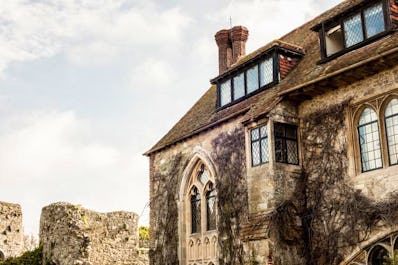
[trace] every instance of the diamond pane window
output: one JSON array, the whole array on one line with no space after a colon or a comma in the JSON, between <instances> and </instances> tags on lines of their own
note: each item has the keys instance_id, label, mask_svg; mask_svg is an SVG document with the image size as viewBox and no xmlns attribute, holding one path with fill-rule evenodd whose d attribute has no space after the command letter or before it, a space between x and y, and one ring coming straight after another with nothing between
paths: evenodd
<instances>
[{"instance_id":1,"label":"diamond pane window","mask_svg":"<svg viewBox=\"0 0 398 265\"><path fill-rule=\"evenodd\" d=\"M363 111L360 117L358 125L358 132L360 149L361 157L362 171L364 172L382 167L380 144L377 115L372 109L366 107Z\"/></svg>"},{"instance_id":2,"label":"diamond pane window","mask_svg":"<svg viewBox=\"0 0 398 265\"><path fill-rule=\"evenodd\" d=\"M268 141L267 127L268 126L264 125L259 127L258 127L251 130L251 148L252 166L256 166L265 163L269 162Z\"/></svg>"},{"instance_id":3,"label":"diamond pane window","mask_svg":"<svg viewBox=\"0 0 398 265\"><path fill-rule=\"evenodd\" d=\"M298 156L297 128L296 126L287 124L275 123L274 126L275 150L275 157L277 162L292 164L296 165L299 163Z\"/></svg>"},{"instance_id":4,"label":"diamond pane window","mask_svg":"<svg viewBox=\"0 0 398 265\"><path fill-rule=\"evenodd\" d=\"M260 87L264 86L273 82L273 59L272 57L271 57L267 59L260 64Z\"/></svg>"},{"instance_id":5,"label":"diamond pane window","mask_svg":"<svg viewBox=\"0 0 398 265\"><path fill-rule=\"evenodd\" d=\"M344 21L344 31L346 47L349 47L363 41L364 39L362 27L362 22L360 13Z\"/></svg>"},{"instance_id":6,"label":"diamond pane window","mask_svg":"<svg viewBox=\"0 0 398 265\"><path fill-rule=\"evenodd\" d=\"M199 192L197 188L195 187L194 186L193 191L191 197L191 233L196 233L200 232L201 224L201 200Z\"/></svg>"},{"instance_id":7,"label":"diamond pane window","mask_svg":"<svg viewBox=\"0 0 398 265\"><path fill-rule=\"evenodd\" d=\"M386 108L385 115L385 122L387 138L390 165L393 165L398 164L398 100L396 99L392 99L389 103Z\"/></svg>"},{"instance_id":8,"label":"diamond pane window","mask_svg":"<svg viewBox=\"0 0 398 265\"><path fill-rule=\"evenodd\" d=\"M207 226L207 231L216 229L216 206L215 208L216 193L214 187L213 189L211 184L211 190L207 192L206 197L207 218L207 223L206 228Z\"/></svg>"},{"instance_id":9,"label":"diamond pane window","mask_svg":"<svg viewBox=\"0 0 398 265\"><path fill-rule=\"evenodd\" d=\"M255 66L247 70L246 77L247 75L247 92L248 94L258 89L259 87L258 67L258 66L259 65L255 65Z\"/></svg>"},{"instance_id":10,"label":"diamond pane window","mask_svg":"<svg viewBox=\"0 0 398 265\"><path fill-rule=\"evenodd\" d=\"M245 94L245 88L244 77L244 73L241 73L233 78L234 88L234 100L236 100L244 96Z\"/></svg>"},{"instance_id":11,"label":"diamond pane window","mask_svg":"<svg viewBox=\"0 0 398 265\"><path fill-rule=\"evenodd\" d=\"M220 102L221 106L223 106L231 102L231 81L230 79L226 81L222 83L221 82L220 89L220 94L221 94L220 98Z\"/></svg>"},{"instance_id":12,"label":"diamond pane window","mask_svg":"<svg viewBox=\"0 0 398 265\"><path fill-rule=\"evenodd\" d=\"M365 22L366 34L367 38L374 36L384 31L385 30L385 26L383 8L382 3L379 3L365 10L364 13Z\"/></svg>"}]
</instances>

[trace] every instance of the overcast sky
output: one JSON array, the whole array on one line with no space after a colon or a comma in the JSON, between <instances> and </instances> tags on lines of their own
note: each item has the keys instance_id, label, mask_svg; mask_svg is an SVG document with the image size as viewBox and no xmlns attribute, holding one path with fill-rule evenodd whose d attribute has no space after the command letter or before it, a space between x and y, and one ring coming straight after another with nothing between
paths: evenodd
<instances>
[{"instance_id":1,"label":"overcast sky","mask_svg":"<svg viewBox=\"0 0 398 265\"><path fill-rule=\"evenodd\" d=\"M41 208L53 202L66 201L99 211L127 210L142 214L140 224L148 224L148 209L143 210L149 199L148 159L141 155L156 143L209 87L209 80L217 75L217 48L213 36L218 30L229 27L231 16L233 25L243 25L249 28L248 53L283 35L341 1L338 0L205 0L199 1L167 0L1 0L0 7L0 200L21 204L24 215L24 225L26 234L37 234Z\"/></svg>"}]
</instances>

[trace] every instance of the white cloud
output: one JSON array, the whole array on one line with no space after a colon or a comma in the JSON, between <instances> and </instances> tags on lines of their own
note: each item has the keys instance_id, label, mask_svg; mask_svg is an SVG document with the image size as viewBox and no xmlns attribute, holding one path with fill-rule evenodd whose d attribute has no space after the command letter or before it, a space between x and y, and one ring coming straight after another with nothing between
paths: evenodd
<instances>
[{"instance_id":1,"label":"white cloud","mask_svg":"<svg viewBox=\"0 0 398 265\"><path fill-rule=\"evenodd\" d=\"M62 112L46 110L41 110L12 116L4 120L6 130L0 131L0 187L12 187L12 189L2 189L2 200L21 203L24 209L25 221L29 232L36 232L39 224L37 220L40 213L40 208L51 202L63 200L79 203L101 210L105 209L110 210L117 208L132 209L137 212L141 210L147 196L147 180L140 176L146 176L147 172L136 168L137 163L145 163L145 158L137 157L132 157L131 150L123 151L116 146L107 145L96 139L95 128L87 121L78 118L73 111ZM144 199L134 200L135 195ZM19 192L15 187L20 187L23 193ZM137 174L141 177L137 179L132 178Z\"/></svg>"},{"instance_id":2,"label":"white cloud","mask_svg":"<svg viewBox=\"0 0 398 265\"><path fill-rule=\"evenodd\" d=\"M107 0L98 1L86 0L81 1L59 0L33 1L17 0L13 1L2 1L0 8L0 59L0 74L12 63L33 60L39 58L51 56L59 52L64 52L71 61L80 64L96 64L107 63L113 57L133 48L138 51L140 48L162 43L166 46L177 46L182 38L184 29L189 25L190 19L178 8L173 8L162 10L158 8L149 1L144 4L140 4L127 0L119 0L115 1Z\"/></svg>"}]
</instances>

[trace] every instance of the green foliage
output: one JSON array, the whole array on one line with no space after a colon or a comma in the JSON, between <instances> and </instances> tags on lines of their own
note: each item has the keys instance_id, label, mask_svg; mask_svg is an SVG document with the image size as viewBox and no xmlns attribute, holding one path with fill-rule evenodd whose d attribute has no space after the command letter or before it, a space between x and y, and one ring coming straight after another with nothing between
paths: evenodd
<instances>
[{"instance_id":1,"label":"green foliage","mask_svg":"<svg viewBox=\"0 0 398 265\"><path fill-rule=\"evenodd\" d=\"M1 265L51 265L48 263L43 264L42 259L42 246L40 246L32 251L28 251L22 254L21 256L13 258L9 258L0 264Z\"/></svg>"},{"instance_id":2,"label":"green foliage","mask_svg":"<svg viewBox=\"0 0 398 265\"><path fill-rule=\"evenodd\" d=\"M384 265L398 265L398 251L396 251L398 250L394 251L394 256L390 258L389 257L385 257L385 261L386 260L383 264Z\"/></svg>"},{"instance_id":3,"label":"green foliage","mask_svg":"<svg viewBox=\"0 0 398 265\"><path fill-rule=\"evenodd\" d=\"M142 240L149 240L149 227L145 226L140 226L139 229L139 239Z\"/></svg>"}]
</instances>

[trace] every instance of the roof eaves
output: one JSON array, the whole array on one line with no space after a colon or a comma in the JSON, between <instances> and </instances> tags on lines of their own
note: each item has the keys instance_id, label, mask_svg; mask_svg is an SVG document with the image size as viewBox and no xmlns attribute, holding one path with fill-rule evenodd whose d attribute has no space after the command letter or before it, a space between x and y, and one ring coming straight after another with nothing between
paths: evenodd
<instances>
[{"instance_id":1,"label":"roof eaves","mask_svg":"<svg viewBox=\"0 0 398 265\"><path fill-rule=\"evenodd\" d=\"M281 96L286 95L299 89L304 88L308 86L313 85L324 80L334 77L345 72L362 66L376 60L394 53L398 53L398 47L397 47L377 55L361 61L344 68L338 70L320 77L298 85L283 91L279 92L278 95Z\"/></svg>"},{"instance_id":2,"label":"roof eaves","mask_svg":"<svg viewBox=\"0 0 398 265\"><path fill-rule=\"evenodd\" d=\"M249 109L250 111L250 107L247 107L243 109L223 118L206 125L197 129L192 132L173 141L169 143L150 150L144 153L143 155L148 156L149 156L153 153L158 152L168 147L173 145L186 139L194 136L200 133L219 125L228 121L236 117L245 114Z\"/></svg>"}]
</instances>

